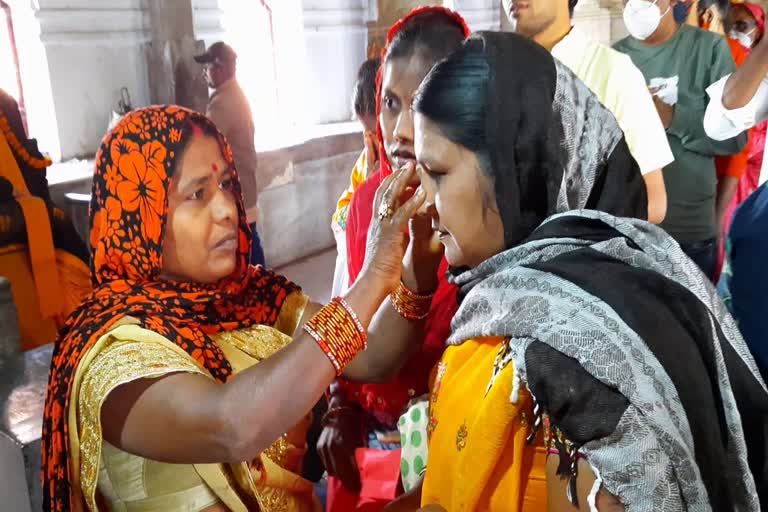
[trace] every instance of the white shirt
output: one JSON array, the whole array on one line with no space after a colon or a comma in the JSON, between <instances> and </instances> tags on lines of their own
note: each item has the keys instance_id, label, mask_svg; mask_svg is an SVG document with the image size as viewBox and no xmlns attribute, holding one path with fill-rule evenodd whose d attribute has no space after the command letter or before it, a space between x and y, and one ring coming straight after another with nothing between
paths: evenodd
<instances>
[{"instance_id":1,"label":"white shirt","mask_svg":"<svg viewBox=\"0 0 768 512\"><path fill-rule=\"evenodd\" d=\"M667 136L641 71L632 62L630 57L598 42L591 41L576 28L572 28L571 32L552 49L552 55L564 64L595 93L599 100L616 118L624 134L631 153L637 162L643 175L664 167L675 160L670 148Z\"/></svg>"},{"instance_id":2,"label":"white shirt","mask_svg":"<svg viewBox=\"0 0 768 512\"><path fill-rule=\"evenodd\" d=\"M727 140L768 119L768 76L764 77L756 93L747 105L738 109L728 110L723 106L722 97L729 74L710 86L707 90L710 100L704 119L704 127L708 136L716 140ZM761 184L768 180L768 161L764 158L762 164L759 182Z\"/></svg>"}]
</instances>

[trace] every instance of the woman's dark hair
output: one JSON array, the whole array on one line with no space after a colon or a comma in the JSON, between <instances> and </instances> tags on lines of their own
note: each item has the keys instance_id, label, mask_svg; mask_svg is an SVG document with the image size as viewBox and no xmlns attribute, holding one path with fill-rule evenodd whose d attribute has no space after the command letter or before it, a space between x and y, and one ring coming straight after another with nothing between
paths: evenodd
<instances>
[{"instance_id":1,"label":"woman's dark hair","mask_svg":"<svg viewBox=\"0 0 768 512\"><path fill-rule=\"evenodd\" d=\"M395 58L411 57L417 54L432 62L441 60L460 47L465 38L464 30L458 21L439 11L428 11L416 15L406 20L402 25L397 33L389 44L385 58L385 62Z\"/></svg>"},{"instance_id":2,"label":"woman's dark hair","mask_svg":"<svg viewBox=\"0 0 768 512\"><path fill-rule=\"evenodd\" d=\"M462 47L432 68L415 94L412 110L428 119L444 137L474 153L484 174L492 181L498 211L504 227L505 245L511 247L526 237L548 216L565 208L593 209L624 217L647 218L647 196L644 182L615 118L571 72L555 62L548 50L520 35L494 32L479 32L466 41Z\"/></svg>"},{"instance_id":3,"label":"woman's dark hair","mask_svg":"<svg viewBox=\"0 0 768 512\"><path fill-rule=\"evenodd\" d=\"M457 51L434 67L423 81L414 98L413 109L427 118L452 142L468 149L476 155L483 174L491 179L496 202L505 230L505 242L508 248L531 232L545 217L551 207L562 180L562 152L552 147L552 141L559 141L561 133L554 133L559 124L551 122L556 79L554 61L545 49L519 36L514 36L516 44L506 50L520 52L520 61L528 70L495 68L485 45L489 39L496 40L496 35L482 33L484 38L471 38ZM500 83L496 73L502 73L509 78L502 81L511 90L496 90Z\"/></svg>"},{"instance_id":4,"label":"woman's dark hair","mask_svg":"<svg viewBox=\"0 0 768 512\"><path fill-rule=\"evenodd\" d=\"M359 68L353 91L352 101L353 111L358 118L365 116L376 116L376 76L380 65L381 59L377 57L366 60Z\"/></svg>"},{"instance_id":5,"label":"woman's dark hair","mask_svg":"<svg viewBox=\"0 0 768 512\"><path fill-rule=\"evenodd\" d=\"M569 0L568 4L569 6L569 13L572 18L574 11L574 10L577 4L578 4L578 0Z\"/></svg>"},{"instance_id":6,"label":"woman's dark hair","mask_svg":"<svg viewBox=\"0 0 768 512\"><path fill-rule=\"evenodd\" d=\"M491 78L491 71L486 56L480 51L470 51L471 47L481 45L480 40L469 40L461 50L450 59L442 61L430 71L417 92L413 102L414 111L424 115L437 125L446 138L476 153L484 171L490 174L489 163L489 149L486 134L486 113L488 109L488 83Z\"/></svg>"},{"instance_id":7,"label":"woman's dark hair","mask_svg":"<svg viewBox=\"0 0 768 512\"><path fill-rule=\"evenodd\" d=\"M483 53L465 51L466 47L480 42L469 40L459 52L463 58L444 60L428 74L414 99L413 107L414 111L423 114L438 126L445 137L455 143L465 147L475 153L483 173L490 177L492 173L489 146L486 134L486 112L488 108L488 83L490 79L490 67ZM484 198L484 208L489 208L491 196ZM421 94L425 89L427 94Z\"/></svg>"}]
</instances>

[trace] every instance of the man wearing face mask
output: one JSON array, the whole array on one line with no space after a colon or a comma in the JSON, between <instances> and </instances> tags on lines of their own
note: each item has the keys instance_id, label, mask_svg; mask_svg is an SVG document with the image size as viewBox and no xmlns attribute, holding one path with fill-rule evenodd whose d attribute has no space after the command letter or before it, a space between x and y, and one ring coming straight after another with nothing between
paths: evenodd
<instances>
[{"instance_id":1,"label":"man wearing face mask","mask_svg":"<svg viewBox=\"0 0 768 512\"><path fill-rule=\"evenodd\" d=\"M677 25L672 12L677 0L628 0L625 5L624 20L630 36L616 44L615 49L627 54L643 74L654 96L654 103L665 128L675 161L664 168L664 178L668 196L668 211L663 226L681 245L688 256L713 280L716 270L717 246L717 222L716 215L717 179L714 160L717 155L731 155L743 150L747 140L746 133L724 141L714 141L704 132L703 121L706 108L706 88L713 82L734 71L735 65L727 43L723 37L688 25Z\"/></svg>"},{"instance_id":2,"label":"man wearing face mask","mask_svg":"<svg viewBox=\"0 0 768 512\"><path fill-rule=\"evenodd\" d=\"M663 221L667 211L667 197L661 169L674 160L662 125L656 113L642 74L626 56L602 44L592 41L576 27L572 27L572 14L578 0L502 0L502 6L515 32L532 40L550 51L552 55L571 69L597 96L601 103L613 113L625 133L629 147L643 174L648 194L648 221L658 224Z\"/></svg>"}]
</instances>

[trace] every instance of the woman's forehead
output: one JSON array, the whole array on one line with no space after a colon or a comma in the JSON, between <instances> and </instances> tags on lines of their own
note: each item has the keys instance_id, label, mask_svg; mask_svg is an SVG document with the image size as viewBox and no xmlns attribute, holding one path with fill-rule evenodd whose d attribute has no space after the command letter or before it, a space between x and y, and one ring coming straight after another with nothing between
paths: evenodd
<instances>
[{"instance_id":1,"label":"woman's forehead","mask_svg":"<svg viewBox=\"0 0 768 512\"><path fill-rule=\"evenodd\" d=\"M444 160L453 156L455 149L454 144L444 135L436 124L424 115L416 112L414 116L414 125L415 133L414 146L418 162L428 165Z\"/></svg>"},{"instance_id":2,"label":"woman's forehead","mask_svg":"<svg viewBox=\"0 0 768 512\"><path fill-rule=\"evenodd\" d=\"M424 78L433 64L418 56L411 57L400 57L387 60L384 66L382 82L382 89L385 93L394 94L403 99L410 99L415 93Z\"/></svg>"},{"instance_id":3,"label":"woman's forehead","mask_svg":"<svg viewBox=\"0 0 768 512\"><path fill-rule=\"evenodd\" d=\"M191 180L195 180L201 177L219 173L227 168L220 144L216 138L210 135L193 136L184 151L175 171L174 176L175 180L181 185L185 182Z\"/></svg>"}]
</instances>

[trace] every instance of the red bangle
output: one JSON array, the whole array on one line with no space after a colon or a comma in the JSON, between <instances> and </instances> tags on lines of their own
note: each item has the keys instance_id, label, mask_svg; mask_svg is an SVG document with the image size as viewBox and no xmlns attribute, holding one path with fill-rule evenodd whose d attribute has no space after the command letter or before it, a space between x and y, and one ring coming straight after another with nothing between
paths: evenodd
<instances>
[{"instance_id":1,"label":"red bangle","mask_svg":"<svg viewBox=\"0 0 768 512\"><path fill-rule=\"evenodd\" d=\"M336 298L323 308L308 322L304 326L304 330L315 340L331 362L339 376L342 372L345 366L350 363L359 352L365 349L367 342L367 336L365 331L354 313L348 305L340 299Z\"/></svg>"}]
</instances>

